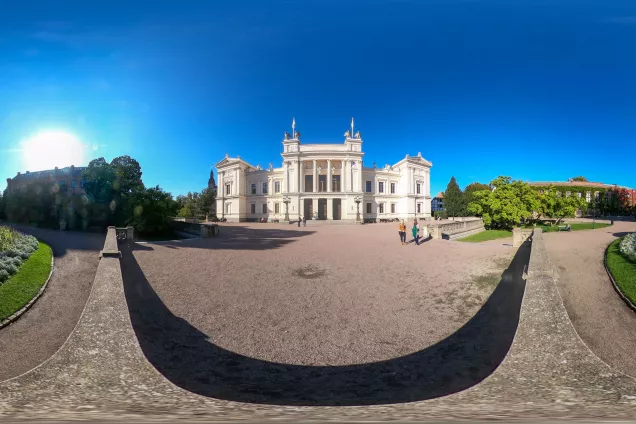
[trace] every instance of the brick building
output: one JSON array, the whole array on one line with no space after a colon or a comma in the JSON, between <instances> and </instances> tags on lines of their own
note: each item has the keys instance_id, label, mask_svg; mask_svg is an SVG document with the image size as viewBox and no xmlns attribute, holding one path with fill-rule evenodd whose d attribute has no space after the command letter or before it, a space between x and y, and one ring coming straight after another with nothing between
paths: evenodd
<instances>
[{"instance_id":1,"label":"brick building","mask_svg":"<svg viewBox=\"0 0 636 424\"><path fill-rule=\"evenodd\" d=\"M18 173L14 178L7 178L7 192L10 193L20 190L24 190L30 185L36 183L47 183L55 186L60 192L64 192L73 195L80 195L85 194L84 185L84 181L81 177L82 172L87 168L71 166L63 168L56 168L52 170L48 170L35 172Z\"/></svg>"}]
</instances>

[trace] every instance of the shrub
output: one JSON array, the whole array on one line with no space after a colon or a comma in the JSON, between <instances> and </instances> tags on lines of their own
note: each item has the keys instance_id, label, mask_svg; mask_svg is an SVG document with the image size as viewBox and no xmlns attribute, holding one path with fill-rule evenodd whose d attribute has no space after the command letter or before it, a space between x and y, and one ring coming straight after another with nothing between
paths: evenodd
<instances>
[{"instance_id":1,"label":"shrub","mask_svg":"<svg viewBox=\"0 0 636 424\"><path fill-rule=\"evenodd\" d=\"M5 270L11 275L13 275L17 273L18 268L12 263L7 263L5 266Z\"/></svg>"},{"instance_id":2,"label":"shrub","mask_svg":"<svg viewBox=\"0 0 636 424\"><path fill-rule=\"evenodd\" d=\"M10 275L9 274L6 270L2 269L0 269L0 284L4 283L8 279Z\"/></svg>"},{"instance_id":3,"label":"shrub","mask_svg":"<svg viewBox=\"0 0 636 424\"><path fill-rule=\"evenodd\" d=\"M632 233L624 237L620 244L620 253L626 258L632 261L632 262L636 262L636 233Z\"/></svg>"}]
</instances>

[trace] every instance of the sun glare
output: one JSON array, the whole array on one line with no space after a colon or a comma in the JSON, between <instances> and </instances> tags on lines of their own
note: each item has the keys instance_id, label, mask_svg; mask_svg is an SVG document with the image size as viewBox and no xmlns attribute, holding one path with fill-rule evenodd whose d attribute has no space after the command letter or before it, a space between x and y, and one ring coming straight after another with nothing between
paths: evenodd
<instances>
[{"instance_id":1,"label":"sun glare","mask_svg":"<svg viewBox=\"0 0 636 424\"><path fill-rule=\"evenodd\" d=\"M73 135L69 133L58 131L48 131L39 133L26 141L23 146L22 153L22 158L24 169L32 172L49 169L56 167L64 167L72 165L79 166L85 166L86 154L84 145Z\"/></svg>"}]
</instances>

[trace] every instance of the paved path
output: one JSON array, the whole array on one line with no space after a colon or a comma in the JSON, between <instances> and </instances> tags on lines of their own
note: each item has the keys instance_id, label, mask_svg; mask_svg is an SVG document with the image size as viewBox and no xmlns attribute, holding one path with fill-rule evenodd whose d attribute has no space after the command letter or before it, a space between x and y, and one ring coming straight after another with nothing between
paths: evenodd
<instances>
[{"instance_id":1,"label":"paved path","mask_svg":"<svg viewBox=\"0 0 636 424\"><path fill-rule=\"evenodd\" d=\"M616 222L613 226L601 229L566 233L546 233L544 237L550 258L559 276L557 284L569 316L580 336L593 352L614 368L636 378L636 313L629 309L613 288L603 264L604 252L608 244L617 237L636 230L636 222Z\"/></svg>"},{"instance_id":2,"label":"paved path","mask_svg":"<svg viewBox=\"0 0 636 424\"><path fill-rule=\"evenodd\" d=\"M38 365L53 355L62 345L76 325L88 297L98 264L98 253L103 245L104 235L54 231L24 227L18 227L21 231L33 234L51 246L55 257L55 267L53 276L43 295L29 311L13 324L0 330L0 381L20 375Z\"/></svg>"}]
</instances>

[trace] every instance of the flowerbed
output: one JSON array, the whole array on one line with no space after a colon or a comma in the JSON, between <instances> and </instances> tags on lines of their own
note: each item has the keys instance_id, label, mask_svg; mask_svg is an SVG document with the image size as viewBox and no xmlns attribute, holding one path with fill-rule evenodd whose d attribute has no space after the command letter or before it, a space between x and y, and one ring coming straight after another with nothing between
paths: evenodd
<instances>
[{"instance_id":1,"label":"flowerbed","mask_svg":"<svg viewBox=\"0 0 636 424\"><path fill-rule=\"evenodd\" d=\"M626 258L636 263L636 233L632 233L624 237L620 243L620 253Z\"/></svg>"},{"instance_id":2,"label":"flowerbed","mask_svg":"<svg viewBox=\"0 0 636 424\"><path fill-rule=\"evenodd\" d=\"M39 243L35 237L23 234L7 227L0 227L0 285L6 282L11 276L16 274L21 265L38 249Z\"/></svg>"}]
</instances>

